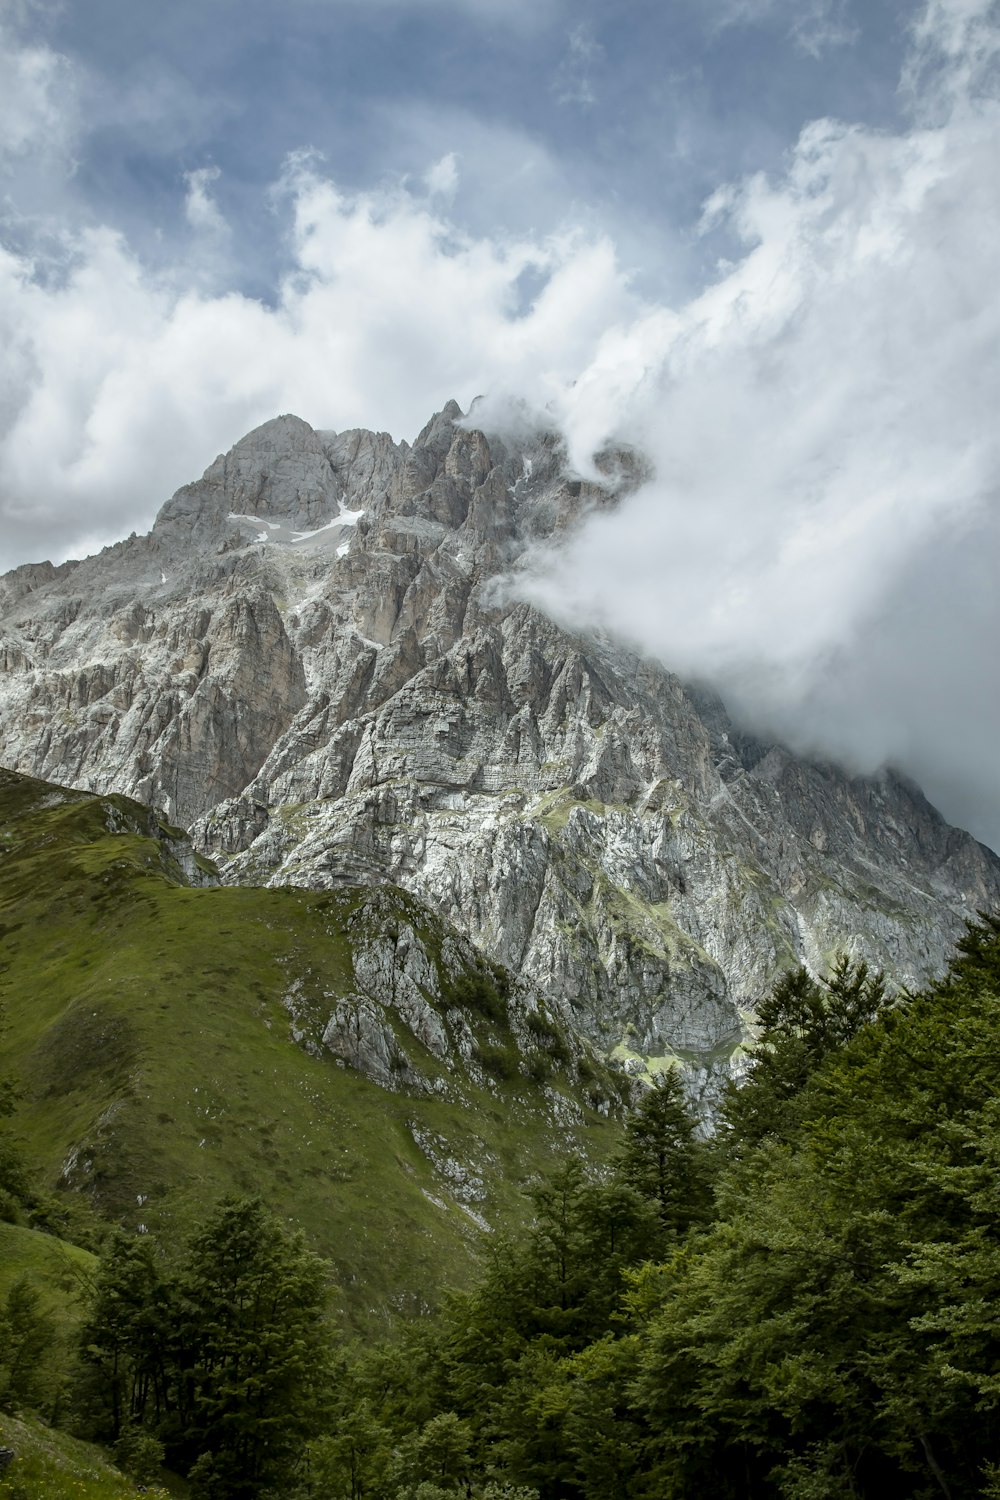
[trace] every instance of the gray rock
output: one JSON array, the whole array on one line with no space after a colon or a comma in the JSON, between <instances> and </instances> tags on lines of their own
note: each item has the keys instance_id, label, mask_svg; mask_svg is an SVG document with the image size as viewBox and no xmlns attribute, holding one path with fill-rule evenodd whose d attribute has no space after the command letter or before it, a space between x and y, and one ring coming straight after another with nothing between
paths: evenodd
<instances>
[{"instance_id":1,"label":"gray rock","mask_svg":"<svg viewBox=\"0 0 1000 1500\"><path fill-rule=\"evenodd\" d=\"M119 790L161 806L225 867L226 880L312 886L393 883L419 895L484 950L543 993L562 1018L639 1072L680 1059L708 1088L776 974L796 960L821 970L839 948L883 966L898 983L915 984L940 971L965 920L1000 899L1000 860L968 836L948 827L913 786L891 774L863 780L740 735L717 700L601 637L575 638L496 588L536 539L557 537L587 509L608 506L643 473L642 460L626 450L603 455L607 487L566 480L556 439L540 433L506 445L465 427L453 402L407 447L384 434L319 432L286 415L258 429L165 504L152 531L75 565L22 567L0 581L0 759L17 770L102 791ZM374 936L356 961L357 996L328 1017L324 1045L392 1087L408 1070L397 1026L435 1058L474 1061L475 1047L434 989L439 969L415 938Z\"/></svg>"}]
</instances>

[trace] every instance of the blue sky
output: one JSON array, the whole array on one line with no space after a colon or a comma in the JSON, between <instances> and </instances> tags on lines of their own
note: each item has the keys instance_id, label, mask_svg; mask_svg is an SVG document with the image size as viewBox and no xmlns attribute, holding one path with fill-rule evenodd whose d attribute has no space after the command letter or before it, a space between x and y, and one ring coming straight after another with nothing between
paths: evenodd
<instances>
[{"instance_id":1,"label":"blue sky","mask_svg":"<svg viewBox=\"0 0 1000 1500\"><path fill-rule=\"evenodd\" d=\"M656 479L608 520L583 519L573 546L512 586L563 620L611 629L675 669L716 684L747 723L865 772L891 762L916 776L950 817L1000 845L1000 682L998 678L1000 519L1000 6L997 0L277 0L0 0L0 564L82 554L150 523L160 503L258 422L290 409L321 428L369 426L412 438L435 407L485 394L491 423L522 400L564 434L569 468L586 474L602 442L629 439L650 454Z\"/></svg>"},{"instance_id":2,"label":"blue sky","mask_svg":"<svg viewBox=\"0 0 1000 1500\"><path fill-rule=\"evenodd\" d=\"M341 188L356 189L423 174L433 162L455 151L460 175L452 215L475 232L549 231L567 220L612 228L642 279L673 293L700 273L700 248L689 241L702 202L721 182L754 170L775 170L806 121L825 114L881 126L898 120L897 85L912 6L890 3L809 6L809 1L635 0L623 5L590 0L428 0L288 0L219 0L158 5L146 0L77 0L72 4L21 9L20 35L65 56L78 111L72 178L59 198L59 210L120 227L151 262L184 254L186 174L205 167L218 171L213 194L235 230L226 279L254 295L269 298L282 263L281 221L268 208L269 193L291 152L314 151Z\"/></svg>"}]
</instances>

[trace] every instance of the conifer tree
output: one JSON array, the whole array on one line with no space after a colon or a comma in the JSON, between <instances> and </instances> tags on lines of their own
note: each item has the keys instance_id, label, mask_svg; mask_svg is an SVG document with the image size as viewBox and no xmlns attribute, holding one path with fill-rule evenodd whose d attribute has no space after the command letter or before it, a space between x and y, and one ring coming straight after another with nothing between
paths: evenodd
<instances>
[{"instance_id":1,"label":"conifer tree","mask_svg":"<svg viewBox=\"0 0 1000 1500\"><path fill-rule=\"evenodd\" d=\"M0 1410L10 1411L43 1404L52 1379L51 1358L56 1339L55 1325L44 1309L40 1292L26 1276L20 1276L12 1283L0 1308Z\"/></svg>"},{"instance_id":2,"label":"conifer tree","mask_svg":"<svg viewBox=\"0 0 1000 1500\"><path fill-rule=\"evenodd\" d=\"M750 1069L745 1081L728 1084L723 1104L720 1139L732 1154L738 1157L767 1137L784 1138L795 1131L797 1099L826 1060L845 1046L886 1007L885 976L871 970L863 960L855 961L840 955L827 978L816 979L803 967L788 971L758 1007L759 1036L749 1055Z\"/></svg>"},{"instance_id":3,"label":"conifer tree","mask_svg":"<svg viewBox=\"0 0 1000 1500\"><path fill-rule=\"evenodd\" d=\"M133 1449L138 1437L163 1440L168 1465L189 1477L198 1500L256 1500L268 1485L286 1483L308 1441L318 1430L318 1403L325 1397L329 1335L323 1316L328 1291L325 1263L304 1248L301 1235L289 1233L256 1198L226 1199L189 1240L171 1274L160 1274L153 1240L115 1234L99 1269L90 1309L81 1331L84 1376L77 1394L78 1409L89 1416L94 1436Z\"/></svg>"},{"instance_id":4,"label":"conifer tree","mask_svg":"<svg viewBox=\"0 0 1000 1500\"><path fill-rule=\"evenodd\" d=\"M682 1233L707 1213L709 1198L708 1158L704 1145L695 1138L695 1121L686 1101L682 1084L675 1072L664 1075L643 1097L625 1123L625 1140L617 1160L617 1178L655 1202L663 1229Z\"/></svg>"},{"instance_id":5,"label":"conifer tree","mask_svg":"<svg viewBox=\"0 0 1000 1500\"><path fill-rule=\"evenodd\" d=\"M175 1289L176 1327L172 1350L175 1378L176 1417L168 1437L168 1456L181 1459L193 1482L195 1493L209 1500L254 1500L264 1487L282 1480L292 1471L315 1424L315 1400L324 1388L329 1334L322 1318L328 1290L325 1264L305 1248L301 1234L289 1233L266 1209L259 1198L226 1199L189 1243Z\"/></svg>"},{"instance_id":6,"label":"conifer tree","mask_svg":"<svg viewBox=\"0 0 1000 1500\"><path fill-rule=\"evenodd\" d=\"M166 1328L170 1318L168 1303L169 1290L160 1277L152 1242L119 1232L112 1236L99 1265L88 1315L81 1328L81 1357L89 1378L77 1399L89 1408L95 1435L114 1444L127 1426L158 1421L168 1411L169 1399L166 1359Z\"/></svg>"}]
</instances>

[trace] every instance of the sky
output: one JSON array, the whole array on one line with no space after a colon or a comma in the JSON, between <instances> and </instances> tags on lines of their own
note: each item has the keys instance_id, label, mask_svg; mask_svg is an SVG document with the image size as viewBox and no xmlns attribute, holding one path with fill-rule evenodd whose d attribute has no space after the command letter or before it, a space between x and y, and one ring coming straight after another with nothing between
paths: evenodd
<instances>
[{"instance_id":1,"label":"sky","mask_svg":"<svg viewBox=\"0 0 1000 1500\"><path fill-rule=\"evenodd\" d=\"M950 818L1000 847L1000 612L996 584L1000 559L1000 7L992 0L278 0L0 0L0 566L80 555L150 524L161 502L253 426L289 409L321 428L375 427L409 439L451 396L501 427L514 400L562 430L572 472L593 474L593 454L609 441L633 441L650 455L655 477L611 516L584 517L569 549L536 556L509 588L576 628L606 628L677 671L715 686L747 726L867 774L888 763L914 777Z\"/></svg>"}]
</instances>

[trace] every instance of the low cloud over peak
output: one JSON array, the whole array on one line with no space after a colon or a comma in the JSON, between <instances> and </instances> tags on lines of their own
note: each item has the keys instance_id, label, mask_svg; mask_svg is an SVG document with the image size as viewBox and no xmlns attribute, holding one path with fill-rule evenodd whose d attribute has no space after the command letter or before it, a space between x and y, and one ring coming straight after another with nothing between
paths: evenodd
<instances>
[{"instance_id":1,"label":"low cloud over peak","mask_svg":"<svg viewBox=\"0 0 1000 1500\"><path fill-rule=\"evenodd\" d=\"M1000 257L1000 181L990 166L1000 142L1000 103L963 90L942 122L893 136L820 120L803 133L780 182L758 176L717 197L709 217L723 217L745 244L744 256L699 297L672 315L653 308L625 331L615 329L581 384L565 394L564 424L579 452L612 434L591 424L610 413L615 433L641 445L654 461L657 476L614 515L588 519L567 549L537 557L519 592L575 625L598 622L683 672L712 681L745 720L807 749L832 754L867 772L890 760L914 772L950 813L1000 843L994 747L1000 730L1000 695L994 649L1000 626L995 580L1000 559L1000 304L994 271ZM969 75L967 55L951 51L954 18L937 5L946 34L920 29L918 45L937 48L961 78Z\"/></svg>"},{"instance_id":2,"label":"low cloud over peak","mask_svg":"<svg viewBox=\"0 0 1000 1500\"><path fill-rule=\"evenodd\" d=\"M176 173L184 256L156 269L127 235L94 219L26 249L9 233L0 247L0 506L6 562L79 554L149 522L160 503L245 431L283 410L323 427L370 426L410 437L445 399L490 393L491 409L537 410L563 431L572 467L585 475L608 440L629 441L649 454L656 478L614 512L585 520L567 550L537 557L510 585L562 620L610 629L681 672L713 682L752 725L868 771L889 760L914 774L949 815L1000 844L997 673L1000 443L995 411L1000 384L998 7L983 0L929 0L915 18L900 87L908 115L895 129L819 118L803 129L780 171L742 176L709 197L697 242L715 266L688 295L658 300L625 266L614 227L581 212L544 231L468 226L455 204L483 164L470 132L377 189L348 190L309 153L295 155L268 200L282 232L282 272L260 297L226 280L227 259L241 240L227 222L227 170L204 153ZM76 115L45 121L64 96L51 82L70 65L53 51L11 47L7 64L22 86L21 132L71 142ZM509 136L504 179L515 192L521 138ZM837 20L844 6L815 6L816 17Z\"/></svg>"}]
</instances>

